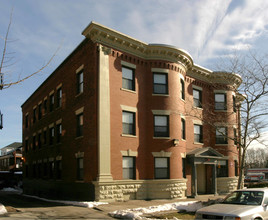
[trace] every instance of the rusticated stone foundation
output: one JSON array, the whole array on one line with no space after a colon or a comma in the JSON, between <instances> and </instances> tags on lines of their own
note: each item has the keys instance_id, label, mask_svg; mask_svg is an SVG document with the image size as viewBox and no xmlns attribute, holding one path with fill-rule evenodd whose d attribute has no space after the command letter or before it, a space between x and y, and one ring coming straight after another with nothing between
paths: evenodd
<instances>
[{"instance_id":1,"label":"rusticated stone foundation","mask_svg":"<svg viewBox=\"0 0 268 220\"><path fill-rule=\"evenodd\" d=\"M187 179L178 179L172 180L168 179L166 180L121 180L105 182L92 182L95 186L95 201L123 201L137 199L166 199L181 198L185 198L186 185Z\"/></svg>"},{"instance_id":2,"label":"rusticated stone foundation","mask_svg":"<svg viewBox=\"0 0 268 220\"><path fill-rule=\"evenodd\" d=\"M237 189L238 179L238 177L219 177L221 178L217 178L217 190L219 194L224 194L229 193Z\"/></svg>"}]
</instances>

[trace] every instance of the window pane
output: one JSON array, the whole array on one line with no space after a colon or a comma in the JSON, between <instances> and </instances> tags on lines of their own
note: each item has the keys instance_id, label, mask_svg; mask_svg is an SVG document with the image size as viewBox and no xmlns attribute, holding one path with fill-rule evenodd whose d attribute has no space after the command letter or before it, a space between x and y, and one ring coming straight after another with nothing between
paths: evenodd
<instances>
[{"instance_id":1,"label":"window pane","mask_svg":"<svg viewBox=\"0 0 268 220\"><path fill-rule=\"evenodd\" d=\"M154 74L154 83L159 84L166 84L166 75L164 74Z\"/></svg>"},{"instance_id":2,"label":"window pane","mask_svg":"<svg viewBox=\"0 0 268 220\"><path fill-rule=\"evenodd\" d=\"M158 168L167 168L168 166L168 158L155 158L155 167Z\"/></svg>"},{"instance_id":3,"label":"window pane","mask_svg":"<svg viewBox=\"0 0 268 220\"><path fill-rule=\"evenodd\" d=\"M158 126L167 126L167 116L155 116L155 125Z\"/></svg>"},{"instance_id":4,"label":"window pane","mask_svg":"<svg viewBox=\"0 0 268 220\"><path fill-rule=\"evenodd\" d=\"M215 94L215 101L218 102L225 102L225 94Z\"/></svg>"},{"instance_id":5,"label":"window pane","mask_svg":"<svg viewBox=\"0 0 268 220\"><path fill-rule=\"evenodd\" d=\"M131 123L132 125L133 121L133 113L127 112L123 112L123 123Z\"/></svg>"},{"instance_id":6,"label":"window pane","mask_svg":"<svg viewBox=\"0 0 268 220\"><path fill-rule=\"evenodd\" d=\"M155 178L158 179L164 179L168 178L168 172L167 168L156 168L155 171Z\"/></svg>"},{"instance_id":7,"label":"window pane","mask_svg":"<svg viewBox=\"0 0 268 220\"><path fill-rule=\"evenodd\" d=\"M196 134L200 134L200 130L201 130L199 125L194 125L194 133Z\"/></svg>"},{"instance_id":8,"label":"window pane","mask_svg":"<svg viewBox=\"0 0 268 220\"><path fill-rule=\"evenodd\" d=\"M133 70L131 69L127 69L129 68L122 67L122 74L123 78L131 80L133 80Z\"/></svg>"},{"instance_id":9,"label":"window pane","mask_svg":"<svg viewBox=\"0 0 268 220\"><path fill-rule=\"evenodd\" d=\"M193 96L195 99L199 99L200 95L200 91L194 89L193 92Z\"/></svg>"},{"instance_id":10,"label":"window pane","mask_svg":"<svg viewBox=\"0 0 268 220\"><path fill-rule=\"evenodd\" d=\"M133 168L133 163L134 165L133 161L133 158L131 157L123 157L123 168Z\"/></svg>"}]
</instances>

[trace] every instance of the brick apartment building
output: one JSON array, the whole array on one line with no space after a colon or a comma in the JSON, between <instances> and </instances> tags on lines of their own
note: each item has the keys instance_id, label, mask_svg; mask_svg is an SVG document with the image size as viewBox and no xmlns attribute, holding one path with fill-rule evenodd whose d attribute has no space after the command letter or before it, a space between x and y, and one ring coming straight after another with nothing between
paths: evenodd
<instances>
[{"instance_id":1,"label":"brick apartment building","mask_svg":"<svg viewBox=\"0 0 268 220\"><path fill-rule=\"evenodd\" d=\"M235 188L237 182L238 150L235 139L239 137L239 111L236 107L240 97L234 90L241 84L241 76L232 73L215 72L194 64L192 57L186 52L172 46L157 44L147 44L99 24L93 22L81 33L86 37L79 45L26 101L22 106L23 117L24 177L24 193L47 197L103 201L116 200L172 198L181 198L203 194L213 194L229 192Z\"/></svg>"}]
</instances>

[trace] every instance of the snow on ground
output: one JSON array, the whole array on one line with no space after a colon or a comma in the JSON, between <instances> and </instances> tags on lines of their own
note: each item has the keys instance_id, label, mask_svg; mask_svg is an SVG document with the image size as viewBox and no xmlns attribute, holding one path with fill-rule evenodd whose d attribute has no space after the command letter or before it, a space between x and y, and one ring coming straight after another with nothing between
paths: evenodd
<instances>
[{"instance_id":1,"label":"snow on ground","mask_svg":"<svg viewBox=\"0 0 268 220\"><path fill-rule=\"evenodd\" d=\"M178 210L176 211L183 210L190 212L194 212L202 207L202 202L192 201L188 201L190 202L179 202L161 205L156 206L152 206L145 208L139 208L123 210L119 210L112 212L109 213L109 215L116 218L135 219L147 219L142 217L141 216L145 214L150 214L156 212Z\"/></svg>"},{"instance_id":2,"label":"snow on ground","mask_svg":"<svg viewBox=\"0 0 268 220\"><path fill-rule=\"evenodd\" d=\"M0 203L0 215L7 213L7 211L5 207L5 206Z\"/></svg>"},{"instance_id":3,"label":"snow on ground","mask_svg":"<svg viewBox=\"0 0 268 220\"><path fill-rule=\"evenodd\" d=\"M54 200L42 198L35 196L27 195L23 195L31 198L33 198L38 199L43 201L50 202L62 203L62 204L78 206L83 207L91 208L95 207L99 205L107 204L109 203L103 202L88 202L86 201L82 202L74 201L58 200Z\"/></svg>"}]
</instances>

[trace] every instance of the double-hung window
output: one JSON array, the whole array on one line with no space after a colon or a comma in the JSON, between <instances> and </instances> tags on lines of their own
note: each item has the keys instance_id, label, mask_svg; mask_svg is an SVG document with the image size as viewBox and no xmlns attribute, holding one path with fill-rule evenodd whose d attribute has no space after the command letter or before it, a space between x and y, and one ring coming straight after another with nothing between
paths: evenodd
<instances>
[{"instance_id":1,"label":"double-hung window","mask_svg":"<svg viewBox=\"0 0 268 220\"><path fill-rule=\"evenodd\" d=\"M33 110L33 123L37 122L36 121L37 115L36 117L37 111L35 107Z\"/></svg>"},{"instance_id":2,"label":"double-hung window","mask_svg":"<svg viewBox=\"0 0 268 220\"><path fill-rule=\"evenodd\" d=\"M83 87L84 82L83 75L83 71L79 71L81 72L78 72L76 78L77 76L77 94L79 94L83 92L83 89L84 85Z\"/></svg>"},{"instance_id":3,"label":"double-hung window","mask_svg":"<svg viewBox=\"0 0 268 220\"><path fill-rule=\"evenodd\" d=\"M156 94L168 94L168 78L166 73L153 73L153 93Z\"/></svg>"},{"instance_id":4,"label":"double-hung window","mask_svg":"<svg viewBox=\"0 0 268 220\"><path fill-rule=\"evenodd\" d=\"M135 78L134 69L133 69L126 67L122 66L122 88L125 89L135 91Z\"/></svg>"},{"instance_id":5,"label":"double-hung window","mask_svg":"<svg viewBox=\"0 0 268 220\"><path fill-rule=\"evenodd\" d=\"M131 135L135 135L136 134L135 127L135 113L126 111L123 111L122 116L123 130L123 134Z\"/></svg>"},{"instance_id":6,"label":"double-hung window","mask_svg":"<svg viewBox=\"0 0 268 220\"><path fill-rule=\"evenodd\" d=\"M154 115L154 137L169 137L169 116L167 115Z\"/></svg>"},{"instance_id":7,"label":"double-hung window","mask_svg":"<svg viewBox=\"0 0 268 220\"><path fill-rule=\"evenodd\" d=\"M225 110L227 109L226 100L226 94L224 93L215 93L215 110Z\"/></svg>"},{"instance_id":8,"label":"double-hung window","mask_svg":"<svg viewBox=\"0 0 268 220\"><path fill-rule=\"evenodd\" d=\"M77 158L77 180L83 180L84 178L84 162L83 158Z\"/></svg>"},{"instance_id":9,"label":"double-hung window","mask_svg":"<svg viewBox=\"0 0 268 220\"><path fill-rule=\"evenodd\" d=\"M184 100L185 100L185 84L183 79L180 79L181 91L181 99Z\"/></svg>"},{"instance_id":10,"label":"double-hung window","mask_svg":"<svg viewBox=\"0 0 268 220\"><path fill-rule=\"evenodd\" d=\"M54 127L50 127L52 128L49 128L49 145L53 145L54 141L55 131Z\"/></svg>"},{"instance_id":11,"label":"double-hung window","mask_svg":"<svg viewBox=\"0 0 268 220\"><path fill-rule=\"evenodd\" d=\"M182 134L181 132L181 138L185 140L186 138L186 134L185 123L185 119L182 118L181 121L181 130Z\"/></svg>"},{"instance_id":12,"label":"double-hung window","mask_svg":"<svg viewBox=\"0 0 268 220\"><path fill-rule=\"evenodd\" d=\"M60 143L61 142L62 132L62 124L61 123L56 125L57 135L57 143Z\"/></svg>"},{"instance_id":13,"label":"double-hung window","mask_svg":"<svg viewBox=\"0 0 268 220\"><path fill-rule=\"evenodd\" d=\"M198 124L194 124L194 142L201 143L203 143L203 126Z\"/></svg>"},{"instance_id":14,"label":"double-hung window","mask_svg":"<svg viewBox=\"0 0 268 220\"><path fill-rule=\"evenodd\" d=\"M54 108L54 100L55 102L54 98L54 94L51 94L49 98L50 99L49 108L50 112L52 112Z\"/></svg>"},{"instance_id":15,"label":"double-hung window","mask_svg":"<svg viewBox=\"0 0 268 220\"><path fill-rule=\"evenodd\" d=\"M83 113L81 113L77 115L76 118L77 124L76 128L77 126L76 132L76 136L78 137L83 136Z\"/></svg>"},{"instance_id":16,"label":"double-hung window","mask_svg":"<svg viewBox=\"0 0 268 220\"><path fill-rule=\"evenodd\" d=\"M228 177L228 161L226 160L220 161L222 160L218 161L217 173L217 177Z\"/></svg>"},{"instance_id":17,"label":"double-hung window","mask_svg":"<svg viewBox=\"0 0 268 220\"><path fill-rule=\"evenodd\" d=\"M169 179L169 158L167 157L155 157L154 159L155 171L154 169L155 179Z\"/></svg>"},{"instance_id":18,"label":"double-hung window","mask_svg":"<svg viewBox=\"0 0 268 220\"><path fill-rule=\"evenodd\" d=\"M227 127L217 127L216 130L216 144L226 144L228 143L227 136Z\"/></svg>"},{"instance_id":19,"label":"double-hung window","mask_svg":"<svg viewBox=\"0 0 268 220\"><path fill-rule=\"evenodd\" d=\"M38 106L38 119L40 120L42 117L42 106L41 102Z\"/></svg>"},{"instance_id":20,"label":"double-hung window","mask_svg":"<svg viewBox=\"0 0 268 220\"><path fill-rule=\"evenodd\" d=\"M135 179L136 177L135 161L135 157L131 157L125 156L123 158L123 179Z\"/></svg>"},{"instance_id":21,"label":"double-hung window","mask_svg":"<svg viewBox=\"0 0 268 220\"><path fill-rule=\"evenodd\" d=\"M61 107L62 105L62 88L58 88L60 89L57 89L57 107Z\"/></svg>"},{"instance_id":22,"label":"double-hung window","mask_svg":"<svg viewBox=\"0 0 268 220\"><path fill-rule=\"evenodd\" d=\"M203 108L202 107L202 91L197 89L193 89L193 102L195 107Z\"/></svg>"}]
</instances>

